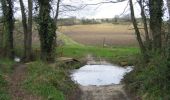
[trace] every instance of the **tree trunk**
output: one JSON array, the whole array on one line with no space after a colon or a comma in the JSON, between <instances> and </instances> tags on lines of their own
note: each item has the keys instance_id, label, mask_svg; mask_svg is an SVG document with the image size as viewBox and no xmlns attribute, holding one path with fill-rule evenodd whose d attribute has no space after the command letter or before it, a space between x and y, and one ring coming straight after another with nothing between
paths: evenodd
<instances>
[{"instance_id":1,"label":"tree trunk","mask_svg":"<svg viewBox=\"0 0 170 100\"><path fill-rule=\"evenodd\" d=\"M38 3L40 7L39 10L38 22L39 26L39 32L41 47L41 59L47 61L55 60L54 59L55 55L54 54L54 43L56 32L56 26L55 21L51 18L50 13L51 8L50 1L52 0L38 0Z\"/></svg>"},{"instance_id":2,"label":"tree trunk","mask_svg":"<svg viewBox=\"0 0 170 100\"><path fill-rule=\"evenodd\" d=\"M14 25L13 10L13 2L10 0L1 0L2 9L3 13L3 46L4 56L5 56L12 59L14 58L14 53L13 38L13 33Z\"/></svg>"},{"instance_id":3,"label":"tree trunk","mask_svg":"<svg viewBox=\"0 0 170 100\"><path fill-rule=\"evenodd\" d=\"M169 14L168 27L167 41L167 46L166 44L167 48L166 46L167 50L167 54L166 52L168 60L170 60L170 0L167 0L167 5Z\"/></svg>"},{"instance_id":4,"label":"tree trunk","mask_svg":"<svg viewBox=\"0 0 170 100\"><path fill-rule=\"evenodd\" d=\"M54 21L56 25L55 24L57 30L58 28L58 18L59 14L60 4L61 0L58 0L57 3L57 7L55 16ZM54 45L57 45L57 35L55 35Z\"/></svg>"},{"instance_id":5,"label":"tree trunk","mask_svg":"<svg viewBox=\"0 0 170 100\"><path fill-rule=\"evenodd\" d=\"M27 24L27 19L26 15L25 8L23 1L24 0L19 0L20 2L21 11L22 17L22 21L24 33L24 58L28 57L27 56L27 52L28 54L27 50L28 52L27 43L28 39L27 41L28 37L28 33Z\"/></svg>"},{"instance_id":6,"label":"tree trunk","mask_svg":"<svg viewBox=\"0 0 170 100\"><path fill-rule=\"evenodd\" d=\"M141 14L144 27L145 35L145 37L147 48L148 49L150 50L151 48L151 41L150 40L148 28L146 14L145 16L145 12L144 9L145 11L143 4L144 1L143 0L139 0L138 2L141 9Z\"/></svg>"},{"instance_id":7,"label":"tree trunk","mask_svg":"<svg viewBox=\"0 0 170 100\"><path fill-rule=\"evenodd\" d=\"M170 0L167 0L167 4L169 15L170 17ZM169 17L169 21L170 23L170 19Z\"/></svg>"},{"instance_id":8,"label":"tree trunk","mask_svg":"<svg viewBox=\"0 0 170 100\"><path fill-rule=\"evenodd\" d=\"M2 53L3 41L3 33L1 29L0 31L0 50ZM1 28L2 30L2 26L0 26ZM1 53L0 52L0 54L1 54Z\"/></svg>"},{"instance_id":9,"label":"tree trunk","mask_svg":"<svg viewBox=\"0 0 170 100\"><path fill-rule=\"evenodd\" d=\"M58 0L57 3L57 7L55 17L54 19L57 26L57 22L59 14L60 4L61 0Z\"/></svg>"},{"instance_id":10,"label":"tree trunk","mask_svg":"<svg viewBox=\"0 0 170 100\"><path fill-rule=\"evenodd\" d=\"M149 4L150 20L150 28L153 38L153 47L155 51L161 51L162 43L161 34L162 36L161 32L162 33L161 31L162 27L162 18L163 14L162 11L163 13L162 8L163 4L163 0L149 0Z\"/></svg>"},{"instance_id":11,"label":"tree trunk","mask_svg":"<svg viewBox=\"0 0 170 100\"><path fill-rule=\"evenodd\" d=\"M21 9L22 19L24 34L24 55L25 61L29 61L31 59L32 45L32 0L28 0L28 22L27 19L26 13L25 10L26 12L25 7L23 1L24 0L19 0L20 2Z\"/></svg>"},{"instance_id":12,"label":"tree trunk","mask_svg":"<svg viewBox=\"0 0 170 100\"><path fill-rule=\"evenodd\" d=\"M142 39L140 35L140 32L138 28L136 19L135 18L133 5L132 0L129 0L131 13L131 20L132 20L135 31L137 38L140 48L141 51L144 56L145 56L146 52L145 54L146 50L145 47L142 41Z\"/></svg>"},{"instance_id":13,"label":"tree trunk","mask_svg":"<svg viewBox=\"0 0 170 100\"><path fill-rule=\"evenodd\" d=\"M30 60L32 55L32 12L33 4L32 0L28 0L28 26L27 24L28 28L28 42L27 46L29 47L27 47L28 51L27 56L27 60Z\"/></svg>"}]
</instances>

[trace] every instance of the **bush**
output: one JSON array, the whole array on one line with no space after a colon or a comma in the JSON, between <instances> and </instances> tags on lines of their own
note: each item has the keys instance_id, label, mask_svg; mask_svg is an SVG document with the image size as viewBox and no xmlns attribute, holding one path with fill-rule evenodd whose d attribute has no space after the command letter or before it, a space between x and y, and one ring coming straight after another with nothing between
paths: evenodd
<instances>
[{"instance_id":1,"label":"bush","mask_svg":"<svg viewBox=\"0 0 170 100\"><path fill-rule=\"evenodd\" d=\"M168 66L168 62L166 58L163 56L162 56L155 54L152 58L148 64L144 64L140 59L136 65L135 69L130 73L125 76L125 80L124 80L127 85L126 86L127 90L128 90L132 93L134 93L139 96L144 100L169 100L170 98L170 72L170 67Z\"/></svg>"}]
</instances>

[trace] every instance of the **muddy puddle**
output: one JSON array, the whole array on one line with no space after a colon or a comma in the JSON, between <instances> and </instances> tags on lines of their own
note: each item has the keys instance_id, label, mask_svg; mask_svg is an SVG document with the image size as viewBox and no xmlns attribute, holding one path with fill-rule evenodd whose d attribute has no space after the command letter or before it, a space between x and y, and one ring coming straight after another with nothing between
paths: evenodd
<instances>
[{"instance_id":1,"label":"muddy puddle","mask_svg":"<svg viewBox=\"0 0 170 100\"><path fill-rule=\"evenodd\" d=\"M97 86L112 85L120 84L122 79L123 79L125 74L128 73L133 70L133 67L132 66L128 66L123 68L123 67L116 66L109 64L105 65L86 65L72 72L71 77L74 82L82 86L89 86L93 85Z\"/></svg>"}]
</instances>

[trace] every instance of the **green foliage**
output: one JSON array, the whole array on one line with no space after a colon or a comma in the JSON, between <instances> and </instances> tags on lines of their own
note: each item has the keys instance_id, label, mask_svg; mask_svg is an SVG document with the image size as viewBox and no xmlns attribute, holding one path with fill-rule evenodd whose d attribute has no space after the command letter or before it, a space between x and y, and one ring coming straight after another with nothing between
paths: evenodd
<instances>
[{"instance_id":1,"label":"green foliage","mask_svg":"<svg viewBox=\"0 0 170 100\"><path fill-rule=\"evenodd\" d=\"M54 100L64 100L68 97L65 96L75 89L75 86L70 79L67 74L68 73L66 69L59 68L59 66L53 65L48 65L44 63L39 61L31 63L30 62L28 69L28 73L27 78L24 83L24 86L27 90L44 97L45 99Z\"/></svg>"},{"instance_id":2,"label":"green foliage","mask_svg":"<svg viewBox=\"0 0 170 100\"><path fill-rule=\"evenodd\" d=\"M8 57L9 58L13 58L14 54L13 47L13 33L14 25L13 10L13 1L11 0L1 0L0 2L2 6L3 18L3 42L2 40L3 44L3 48L4 56Z\"/></svg>"},{"instance_id":3,"label":"green foliage","mask_svg":"<svg viewBox=\"0 0 170 100\"><path fill-rule=\"evenodd\" d=\"M11 67L15 64L14 61L12 61L6 58L0 58L0 73L7 74L12 72L13 67Z\"/></svg>"},{"instance_id":4,"label":"green foliage","mask_svg":"<svg viewBox=\"0 0 170 100\"><path fill-rule=\"evenodd\" d=\"M0 73L0 100L10 100L10 97L7 91L7 80L6 82L2 75L2 73Z\"/></svg>"},{"instance_id":5,"label":"green foliage","mask_svg":"<svg viewBox=\"0 0 170 100\"><path fill-rule=\"evenodd\" d=\"M55 21L51 18L50 13L51 7L51 3L50 5L51 0L38 0L39 8L40 6L39 11L39 13L37 22L39 25L38 29L40 38L41 48L41 59L45 61L47 61L54 60L54 56L53 52L54 48L54 42L56 34L56 24L54 23Z\"/></svg>"},{"instance_id":6,"label":"green foliage","mask_svg":"<svg viewBox=\"0 0 170 100\"><path fill-rule=\"evenodd\" d=\"M170 98L170 82L169 77L170 79L170 72L169 74L170 69L168 65L167 64L168 62L166 58L165 57L158 54L154 54L154 55L148 64L146 64L141 60L139 60L135 66L136 66L133 72L126 75L125 80L126 85L127 83L127 89L131 91L129 92L135 93L135 94L140 96L144 100L169 100Z\"/></svg>"},{"instance_id":7,"label":"green foliage","mask_svg":"<svg viewBox=\"0 0 170 100\"><path fill-rule=\"evenodd\" d=\"M5 76L10 73L12 72L12 66L14 63L14 62L8 59L1 59L0 57L0 100L11 100L11 98L8 92L8 88L6 87L8 87L8 83L5 79Z\"/></svg>"}]
</instances>

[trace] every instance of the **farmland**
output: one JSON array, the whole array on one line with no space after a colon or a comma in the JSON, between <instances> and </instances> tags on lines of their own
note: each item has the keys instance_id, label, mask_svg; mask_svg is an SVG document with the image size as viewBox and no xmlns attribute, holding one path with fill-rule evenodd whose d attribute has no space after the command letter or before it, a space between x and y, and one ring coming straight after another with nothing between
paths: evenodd
<instances>
[{"instance_id":1,"label":"farmland","mask_svg":"<svg viewBox=\"0 0 170 100\"><path fill-rule=\"evenodd\" d=\"M137 43L134 32L132 29L132 25L124 24L126 25L120 24L96 24L92 25L81 25L65 26L59 27L59 31L70 37L77 42L87 45L99 46L103 46L103 44L107 45L108 46L136 46L137 44Z\"/></svg>"}]
</instances>

